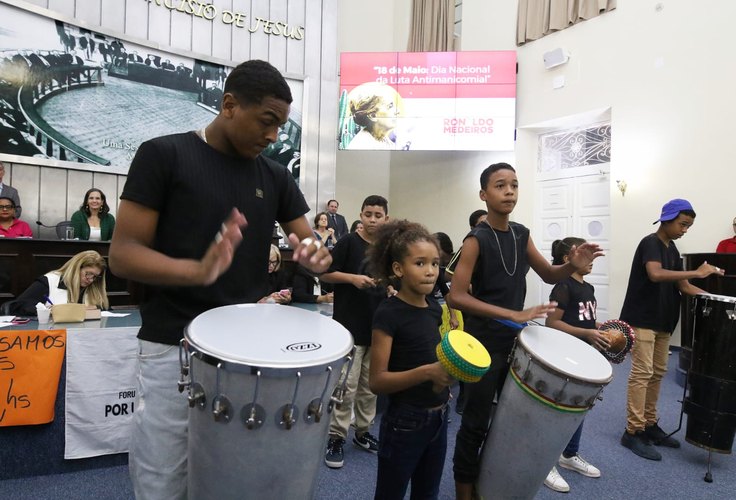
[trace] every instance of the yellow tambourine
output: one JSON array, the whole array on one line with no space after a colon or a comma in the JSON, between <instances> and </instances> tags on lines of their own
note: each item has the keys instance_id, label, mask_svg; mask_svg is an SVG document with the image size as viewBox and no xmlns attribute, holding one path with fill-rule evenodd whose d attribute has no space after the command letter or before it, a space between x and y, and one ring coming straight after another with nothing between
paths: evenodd
<instances>
[{"instance_id":1,"label":"yellow tambourine","mask_svg":"<svg viewBox=\"0 0 736 500\"><path fill-rule=\"evenodd\" d=\"M437 358L451 376L462 382L477 382L489 369L491 362L491 357L483 345L474 337L460 330L450 330L436 347Z\"/></svg>"}]
</instances>

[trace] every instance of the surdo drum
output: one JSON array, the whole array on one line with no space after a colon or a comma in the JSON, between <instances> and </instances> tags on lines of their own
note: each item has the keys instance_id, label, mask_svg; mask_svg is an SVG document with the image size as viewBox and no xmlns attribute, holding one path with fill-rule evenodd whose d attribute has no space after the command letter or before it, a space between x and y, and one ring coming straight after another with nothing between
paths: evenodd
<instances>
[{"instance_id":1,"label":"surdo drum","mask_svg":"<svg viewBox=\"0 0 736 500\"><path fill-rule=\"evenodd\" d=\"M684 412L688 414L686 433L686 439L689 443L713 452L724 453L731 453L733 443L736 432L736 297L707 294L700 294L695 297L693 336L694 341L691 365L688 375L688 393L684 401Z\"/></svg>"},{"instance_id":2,"label":"surdo drum","mask_svg":"<svg viewBox=\"0 0 736 500\"><path fill-rule=\"evenodd\" d=\"M584 417L585 413L593 406L601 391L612 379L612 366L596 349L576 337L554 329L536 325L525 327L520 333L510 357L510 366L487 439L482 452L480 475L476 487L482 499L508 498L532 499Z\"/></svg>"},{"instance_id":3,"label":"surdo drum","mask_svg":"<svg viewBox=\"0 0 736 500\"><path fill-rule=\"evenodd\" d=\"M313 498L333 404L332 392L339 392L341 369L353 347L352 336L340 324L322 315L294 307L275 305L242 304L216 308L197 316L186 328L180 352L182 371L180 389L187 391L189 403L188 494L191 499L218 498Z\"/></svg>"}]
</instances>

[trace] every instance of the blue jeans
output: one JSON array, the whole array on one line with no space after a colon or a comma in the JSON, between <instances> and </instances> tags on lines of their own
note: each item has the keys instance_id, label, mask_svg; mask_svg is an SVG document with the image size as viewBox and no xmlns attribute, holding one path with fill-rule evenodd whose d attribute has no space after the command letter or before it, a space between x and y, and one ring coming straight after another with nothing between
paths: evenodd
<instances>
[{"instance_id":1,"label":"blue jeans","mask_svg":"<svg viewBox=\"0 0 736 500\"><path fill-rule=\"evenodd\" d=\"M567 458L573 457L578 453L584 421L583 420L570 440L563 452L563 456Z\"/></svg>"},{"instance_id":2,"label":"blue jeans","mask_svg":"<svg viewBox=\"0 0 736 500\"><path fill-rule=\"evenodd\" d=\"M377 480L375 495L375 500L403 499L411 480L411 499L437 499L446 455L448 418L446 405L439 409L429 410L405 404L390 403L381 420Z\"/></svg>"}]
</instances>

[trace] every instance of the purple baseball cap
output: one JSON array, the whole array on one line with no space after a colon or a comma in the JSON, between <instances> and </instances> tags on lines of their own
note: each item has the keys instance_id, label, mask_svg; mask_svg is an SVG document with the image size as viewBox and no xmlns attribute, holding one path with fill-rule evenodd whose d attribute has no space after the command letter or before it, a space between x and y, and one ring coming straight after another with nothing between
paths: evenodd
<instances>
[{"instance_id":1,"label":"purple baseball cap","mask_svg":"<svg viewBox=\"0 0 736 500\"><path fill-rule=\"evenodd\" d=\"M681 211L689 210L695 212L690 202L684 199L672 199L662 207L660 218L652 224L669 221L675 219Z\"/></svg>"}]
</instances>

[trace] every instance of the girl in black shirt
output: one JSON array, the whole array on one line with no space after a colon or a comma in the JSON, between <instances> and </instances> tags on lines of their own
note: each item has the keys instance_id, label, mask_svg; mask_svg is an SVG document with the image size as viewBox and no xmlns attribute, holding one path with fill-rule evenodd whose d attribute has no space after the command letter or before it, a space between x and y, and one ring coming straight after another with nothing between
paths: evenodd
<instances>
[{"instance_id":1,"label":"girl in black shirt","mask_svg":"<svg viewBox=\"0 0 736 500\"><path fill-rule=\"evenodd\" d=\"M440 340L441 308L431 295L439 272L439 250L437 242L422 225L399 220L382 226L368 252L371 274L388 286L391 279L400 282L399 293L384 300L377 309L373 319L370 376L370 387L373 392L389 394L389 405L381 420L375 499L403 499L410 481L413 498L437 498L445 459L447 440L447 404L449 397L449 387L454 381L436 359L435 349Z\"/></svg>"},{"instance_id":2,"label":"girl in black shirt","mask_svg":"<svg viewBox=\"0 0 736 500\"><path fill-rule=\"evenodd\" d=\"M592 263L587 267L575 272L569 277L555 285L550 296L550 301L558 302L557 308L549 314L545 322L546 326L556 329L577 337L599 350L605 350L610 347L607 338L598 328L596 311L597 307L593 286L584 280L584 276L592 271ZM557 462L564 468L578 472L587 477L600 477L600 470L578 455L578 451L583 427L582 421ZM568 261L568 256L573 246L580 246L586 242L583 238L569 237L562 240L556 240L552 245L553 265L562 265ZM558 473L554 466L543 483L554 491L569 492L569 485Z\"/></svg>"}]
</instances>

